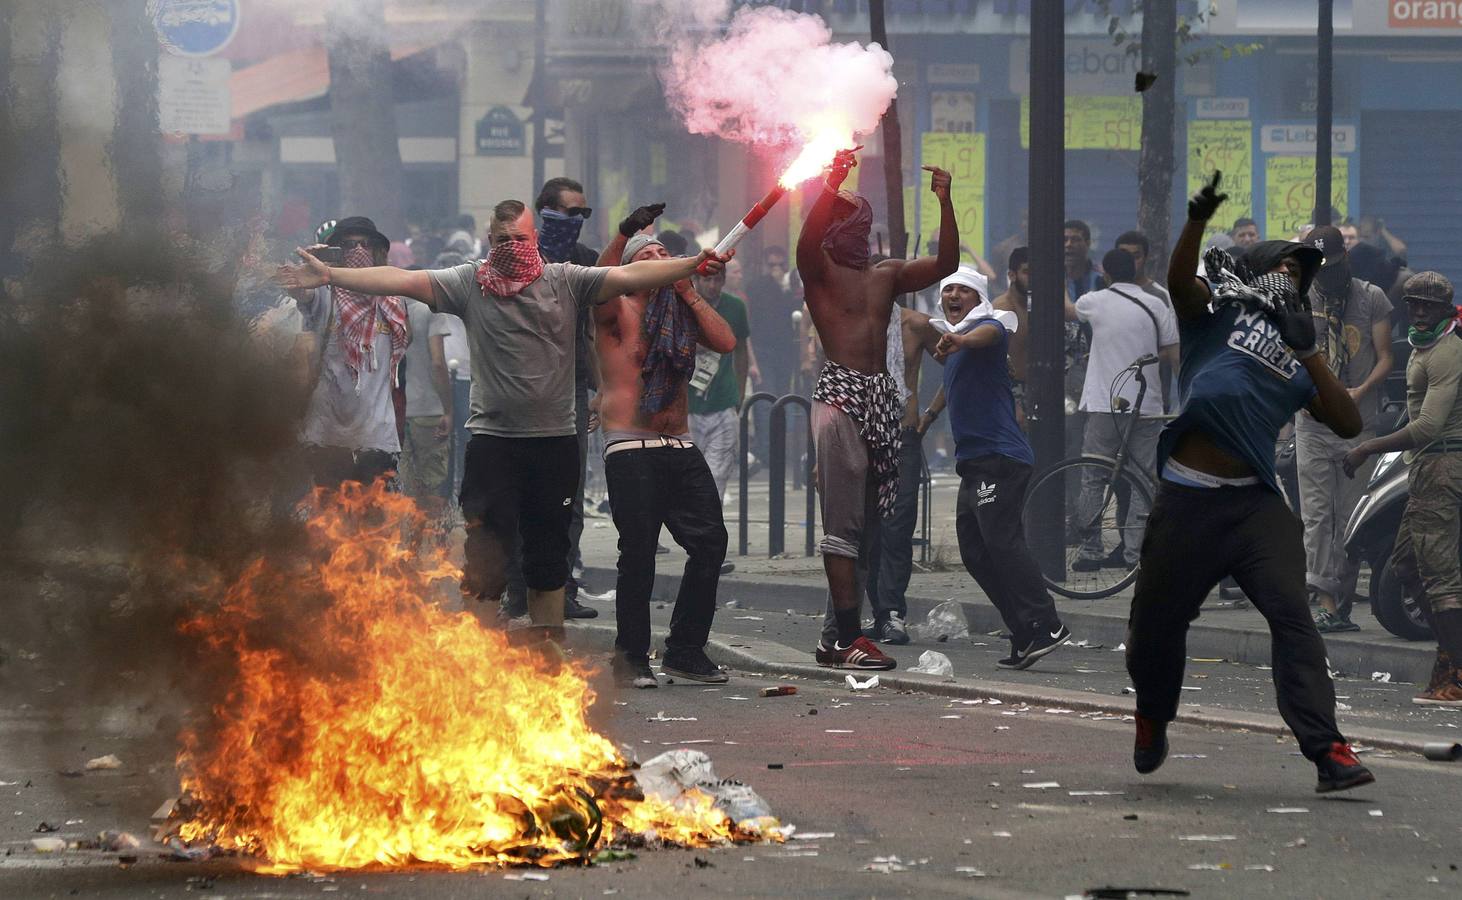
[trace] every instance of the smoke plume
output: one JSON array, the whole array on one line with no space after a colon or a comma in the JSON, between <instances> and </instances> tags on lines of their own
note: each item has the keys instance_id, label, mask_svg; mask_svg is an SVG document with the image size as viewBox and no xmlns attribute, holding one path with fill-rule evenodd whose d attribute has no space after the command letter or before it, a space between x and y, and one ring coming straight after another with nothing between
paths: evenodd
<instances>
[{"instance_id":1,"label":"smoke plume","mask_svg":"<svg viewBox=\"0 0 1462 900\"><path fill-rule=\"evenodd\" d=\"M672 46L670 67L664 77L667 100L691 133L717 136L730 141L772 147L802 144L820 131L834 129L853 135L871 133L897 92L897 82L891 73L893 57L880 46L833 42L830 28L820 17L767 7L740 9L723 37L686 37Z\"/></svg>"}]
</instances>

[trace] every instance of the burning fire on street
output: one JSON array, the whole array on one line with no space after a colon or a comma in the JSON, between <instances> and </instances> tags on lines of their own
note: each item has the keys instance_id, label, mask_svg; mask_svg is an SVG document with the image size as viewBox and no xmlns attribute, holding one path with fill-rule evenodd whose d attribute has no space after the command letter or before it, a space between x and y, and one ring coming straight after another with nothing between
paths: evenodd
<instances>
[{"instance_id":1,"label":"burning fire on street","mask_svg":"<svg viewBox=\"0 0 1462 900\"><path fill-rule=\"evenodd\" d=\"M423 550L402 537L420 531L421 519L410 501L379 486L317 496L308 527L310 564L291 569L259 559L225 593L220 604L183 625L225 686L205 718L184 732L179 760L186 815L175 831L184 841L257 857L267 873L417 866L550 865L588 858L604 846L703 845L779 838L774 820L734 823L708 793L691 787L673 798L642 791L633 765L586 718L595 697L583 664L512 644L468 614L450 612L431 601L434 579L457 574L437 549Z\"/></svg>"}]
</instances>

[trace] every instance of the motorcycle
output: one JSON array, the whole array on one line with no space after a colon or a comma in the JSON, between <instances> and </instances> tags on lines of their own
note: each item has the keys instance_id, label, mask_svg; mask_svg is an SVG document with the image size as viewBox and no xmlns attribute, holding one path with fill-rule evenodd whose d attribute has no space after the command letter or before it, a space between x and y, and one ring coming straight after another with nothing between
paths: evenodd
<instances>
[{"instance_id":1,"label":"motorcycle","mask_svg":"<svg viewBox=\"0 0 1462 900\"><path fill-rule=\"evenodd\" d=\"M1350 558L1366 561L1371 572L1369 595L1371 611L1381 626L1391 633L1410 641L1430 640L1434 637L1426 609L1406 591L1392 566L1391 557L1402 514L1408 498L1408 464L1399 451L1380 456L1363 495L1349 518L1344 534L1344 547Z\"/></svg>"}]
</instances>

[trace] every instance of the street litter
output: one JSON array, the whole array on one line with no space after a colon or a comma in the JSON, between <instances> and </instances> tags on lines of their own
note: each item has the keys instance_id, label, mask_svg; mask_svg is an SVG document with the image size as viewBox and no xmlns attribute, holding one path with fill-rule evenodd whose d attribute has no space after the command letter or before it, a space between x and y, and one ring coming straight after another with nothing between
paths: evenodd
<instances>
[{"instance_id":1,"label":"street litter","mask_svg":"<svg viewBox=\"0 0 1462 900\"><path fill-rule=\"evenodd\" d=\"M1119 643L1116 647L1112 648L1112 652L1120 652L1126 650L1125 643Z\"/></svg>"},{"instance_id":2,"label":"street litter","mask_svg":"<svg viewBox=\"0 0 1462 900\"><path fill-rule=\"evenodd\" d=\"M1231 869L1231 865L1227 863L1198 863L1187 866L1188 870L1201 871L1219 871Z\"/></svg>"},{"instance_id":3,"label":"street litter","mask_svg":"<svg viewBox=\"0 0 1462 900\"><path fill-rule=\"evenodd\" d=\"M750 615L745 615L741 616L737 616L734 618L738 620L759 621L764 621L763 617Z\"/></svg>"},{"instance_id":4,"label":"street litter","mask_svg":"<svg viewBox=\"0 0 1462 900\"><path fill-rule=\"evenodd\" d=\"M1462 743L1438 742L1428 742L1423 745L1423 754L1426 759L1437 761L1455 761L1462 760Z\"/></svg>"},{"instance_id":5,"label":"street litter","mask_svg":"<svg viewBox=\"0 0 1462 900\"><path fill-rule=\"evenodd\" d=\"M986 701L988 704L993 706L998 705L1002 705L1003 701L997 699L991 698Z\"/></svg>"},{"instance_id":6,"label":"street litter","mask_svg":"<svg viewBox=\"0 0 1462 900\"><path fill-rule=\"evenodd\" d=\"M1177 759L1205 759L1207 758L1206 754L1175 754L1170 758Z\"/></svg>"},{"instance_id":7,"label":"street litter","mask_svg":"<svg viewBox=\"0 0 1462 900\"><path fill-rule=\"evenodd\" d=\"M851 730L845 729L825 729L825 733L832 734L850 734L855 733Z\"/></svg>"},{"instance_id":8,"label":"street litter","mask_svg":"<svg viewBox=\"0 0 1462 900\"><path fill-rule=\"evenodd\" d=\"M763 688L759 692L759 696L764 697L789 696L797 694L797 687L789 685L777 685L779 686Z\"/></svg>"},{"instance_id":9,"label":"street litter","mask_svg":"<svg viewBox=\"0 0 1462 900\"><path fill-rule=\"evenodd\" d=\"M1092 790L1088 790L1082 791L1074 790L1067 792L1069 796L1077 797L1082 796L1120 796L1126 792L1120 791Z\"/></svg>"},{"instance_id":10,"label":"street litter","mask_svg":"<svg viewBox=\"0 0 1462 900\"><path fill-rule=\"evenodd\" d=\"M864 870L886 874L897 872L907 871L907 867L901 864L899 858L895 856L889 857L875 857L871 863L863 868Z\"/></svg>"},{"instance_id":11,"label":"street litter","mask_svg":"<svg viewBox=\"0 0 1462 900\"><path fill-rule=\"evenodd\" d=\"M67 849L68 844L64 839L56 838L33 838L30 842L34 850L45 853L62 851Z\"/></svg>"},{"instance_id":12,"label":"street litter","mask_svg":"<svg viewBox=\"0 0 1462 900\"><path fill-rule=\"evenodd\" d=\"M963 716L959 715L944 715L939 718L944 719L959 720L963 719Z\"/></svg>"},{"instance_id":13,"label":"street litter","mask_svg":"<svg viewBox=\"0 0 1462 900\"><path fill-rule=\"evenodd\" d=\"M955 872L972 878L980 878L987 877L985 872L977 868L969 866L959 866L955 868Z\"/></svg>"},{"instance_id":14,"label":"street litter","mask_svg":"<svg viewBox=\"0 0 1462 900\"><path fill-rule=\"evenodd\" d=\"M731 609L735 609L740 607L740 601L735 599L727 601L724 605L724 608Z\"/></svg>"},{"instance_id":15,"label":"street litter","mask_svg":"<svg viewBox=\"0 0 1462 900\"><path fill-rule=\"evenodd\" d=\"M940 642L969 637L968 624L961 605L952 598L938 604L931 609L925 621L908 627L908 631L915 640Z\"/></svg>"},{"instance_id":16,"label":"street litter","mask_svg":"<svg viewBox=\"0 0 1462 900\"><path fill-rule=\"evenodd\" d=\"M1369 816L1374 817L1383 817L1384 814L1382 810L1378 809L1368 811Z\"/></svg>"},{"instance_id":17,"label":"street litter","mask_svg":"<svg viewBox=\"0 0 1462 900\"><path fill-rule=\"evenodd\" d=\"M1007 831L996 831L992 832L992 837L1009 838L1013 836L1011 832Z\"/></svg>"},{"instance_id":18,"label":"street litter","mask_svg":"<svg viewBox=\"0 0 1462 900\"><path fill-rule=\"evenodd\" d=\"M1054 714L1058 715L1063 714L1071 714L1074 710L1062 708L1048 708L1043 711L1048 714Z\"/></svg>"},{"instance_id":19,"label":"street litter","mask_svg":"<svg viewBox=\"0 0 1462 900\"><path fill-rule=\"evenodd\" d=\"M798 841L821 840L832 839L836 837L836 833L828 832L808 832L804 833L797 833L793 835L793 839Z\"/></svg>"},{"instance_id":20,"label":"street litter","mask_svg":"<svg viewBox=\"0 0 1462 900\"><path fill-rule=\"evenodd\" d=\"M1130 686L1126 686L1122 688L1121 693L1125 695L1136 694L1135 688Z\"/></svg>"},{"instance_id":21,"label":"street litter","mask_svg":"<svg viewBox=\"0 0 1462 900\"><path fill-rule=\"evenodd\" d=\"M550 875L543 873L539 873L530 872L526 873L508 873L504 875L504 880L519 882L529 881L536 882L545 882L550 880Z\"/></svg>"},{"instance_id":22,"label":"street litter","mask_svg":"<svg viewBox=\"0 0 1462 900\"><path fill-rule=\"evenodd\" d=\"M40 834L54 833L60 830L60 828L45 821L41 821L33 831Z\"/></svg>"},{"instance_id":23,"label":"street litter","mask_svg":"<svg viewBox=\"0 0 1462 900\"><path fill-rule=\"evenodd\" d=\"M1022 785L1024 788L1031 789L1038 789L1042 790L1047 789L1055 789L1060 787L1059 782L1035 782L1033 783L1026 783Z\"/></svg>"},{"instance_id":24,"label":"street litter","mask_svg":"<svg viewBox=\"0 0 1462 900\"><path fill-rule=\"evenodd\" d=\"M86 764L85 769L89 771L104 770L112 770L121 768L123 764L119 758L111 754L89 760Z\"/></svg>"},{"instance_id":25,"label":"street litter","mask_svg":"<svg viewBox=\"0 0 1462 900\"><path fill-rule=\"evenodd\" d=\"M1177 840L1191 842L1220 842L1237 840L1237 837L1233 835L1203 835L1180 835Z\"/></svg>"},{"instance_id":26,"label":"street litter","mask_svg":"<svg viewBox=\"0 0 1462 900\"><path fill-rule=\"evenodd\" d=\"M716 806L738 824L775 822L769 806L751 787L740 782L718 777L708 756L700 751L681 749L663 753L644 763L635 773L635 779L646 796L653 796L676 805L703 803L703 795L710 795Z\"/></svg>"},{"instance_id":27,"label":"street litter","mask_svg":"<svg viewBox=\"0 0 1462 900\"><path fill-rule=\"evenodd\" d=\"M1268 813L1279 814L1294 814L1309 813L1309 809L1298 807L1275 807L1266 809Z\"/></svg>"},{"instance_id":28,"label":"street litter","mask_svg":"<svg viewBox=\"0 0 1462 900\"><path fill-rule=\"evenodd\" d=\"M876 674L863 681L860 681L851 675L846 675L845 682L849 688L855 691L867 690L879 687L879 678Z\"/></svg>"},{"instance_id":29,"label":"street litter","mask_svg":"<svg viewBox=\"0 0 1462 900\"><path fill-rule=\"evenodd\" d=\"M1372 672L1371 679L1373 682L1384 683L1390 683L1392 676L1390 672L1378 672Z\"/></svg>"},{"instance_id":30,"label":"street litter","mask_svg":"<svg viewBox=\"0 0 1462 900\"><path fill-rule=\"evenodd\" d=\"M907 671L911 673L928 674L952 680L954 676L952 663L946 655L932 650L922 652L916 666L910 667Z\"/></svg>"},{"instance_id":31,"label":"street litter","mask_svg":"<svg viewBox=\"0 0 1462 900\"><path fill-rule=\"evenodd\" d=\"M663 711L659 711L656 716L651 717L647 717L647 721L652 722L694 722L699 720L695 717L667 717Z\"/></svg>"},{"instance_id":32,"label":"street litter","mask_svg":"<svg viewBox=\"0 0 1462 900\"><path fill-rule=\"evenodd\" d=\"M1275 871L1274 866L1266 864L1250 864L1244 866L1244 871L1256 871L1271 872Z\"/></svg>"}]
</instances>

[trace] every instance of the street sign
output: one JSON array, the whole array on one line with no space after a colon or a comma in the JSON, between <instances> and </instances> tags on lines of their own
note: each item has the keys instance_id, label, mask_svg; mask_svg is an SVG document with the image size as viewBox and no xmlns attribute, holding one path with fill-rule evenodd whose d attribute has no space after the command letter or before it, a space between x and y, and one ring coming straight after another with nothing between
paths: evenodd
<instances>
[{"instance_id":1,"label":"street sign","mask_svg":"<svg viewBox=\"0 0 1462 900\"><path fill-rule=\"evenodd\" d=\"M1316 129L1313 123L1292 124L1264 124L1261 128L1261 150L1266 153L1277 154L1314 154L1316 150ZM1355 125L1336 124L1332 131L1332 153L1350 153L1356 150L1357 130Z\"/></svg>"},{"instance_id":2,"label":"street sign","mask_svg":"<svg viewBox=\"0 0 1462 900\"><path fill-rule=\"evenodd\" d=\"M159 129L165 134L220 135L231 131L231 95L230 90L231 62L226 59L185 58L161 53L158 68L158 95Z\"/></svg>"},{"instance_id":3,"label":"street sign","mask_svg":"<svg viewBox=\"0 0 1462 900\"><path fill-rule=\"evenodd\" d=\"M497 106L490 109L476 124L476 155L487 156L521 156L526 154L526 138L524 124L511 110L504 106Z\"/></svg>"},{"instance_id":4,"label":"street sign","mask_svg":"<svg viewBox=\"0 0 1462 900\"><path fill-rule=\"evenodd\" d=\"M218 52L228 45L238 31L240 20L239 0L151 0L150 9L155 30L164 46L171 52L183 57L206 57Z\"/></svg>"}]
</instances>

